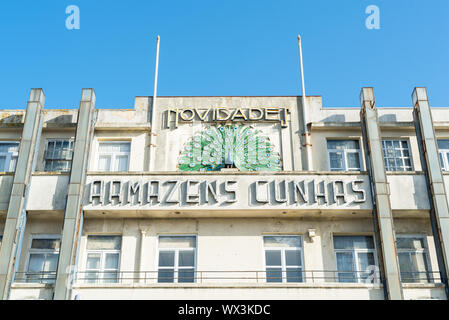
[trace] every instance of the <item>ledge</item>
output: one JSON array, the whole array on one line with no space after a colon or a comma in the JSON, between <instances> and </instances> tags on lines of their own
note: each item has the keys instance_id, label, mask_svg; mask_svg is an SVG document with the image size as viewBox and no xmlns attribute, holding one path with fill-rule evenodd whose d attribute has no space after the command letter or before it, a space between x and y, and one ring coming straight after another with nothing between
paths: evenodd
<instances>
[{"instance_id":1,"label":"ledge","mask_svg":"<svg viewBox=\"0 0 449 320\"><path fill-rule=\"evenodd\" d=\"M32 176L68 176L71 174L68 172L49 172L37 171L32 173Z\"/></svg>"},{"instance_id":2,"label":"ledge","mask_svg":"<svg viewBox=\"0 0 449 320\"><path fill-rule=\"evenodd\" d=\"M311 129L321 130L352 129L356 129L361 130L361 121L351 122L347 121L343 122L339 122L335 121L336 122L311 122ZM402 122L398 122L378 121L380 128L384 128L407 129L415 129L413 122L404 121Z\"/></svg>"},{"instance_id":3,"label":"ledge","mask_svg":"<svg viewBox=\"0 0 449 320\"><path fill-rule=\"evenodd\" d=\"M166 175L170 176L185 175L192 175L217 176L223 175L228 176L232 175L261 176L271 176L276 175L280 176L287 175L325 175L344 176L367 175L367 171L343 171L339 172L335 171L289 171L267 172L230 172L222 171L196 172L191 171L187 172L179 171L154 171L150 172L146 171L122 172L108 172L88 171L87 174L89 176L99 175L100 176L121 176L158 175Z\"/></svg>"},{"instance_id":4,"label":"ledge","mask_svg":"<svg viewBox=\"0 0 449 320\"><path fill-rule=\"evenodd\" d=\"M52 289L54 288L54 284L36 283L26 283L16 282L11 285L11 288L18 289Z\"/></svg>"},{"instance_id":5,"label":"ledge","mask_svg":"<svg viewBox=\"0 0 449 320\"><path fill-rule=\"evenodd\" d=\"M405 289L417 289L434 288L444 288L444 284L442 283L402 283L402 287Z\"/></svg>"},{"instance_id":6,"label":"ledge","mask_svg":"<svg viewBox=\"0 0 449 320\"><path fill-rule=\"evenodd\" d=\"M134 123L136 122L124 123L115 122L113 123L100 122L95 124L95 131L151 131L151 123Z\"/></svg>"}]
</instances>

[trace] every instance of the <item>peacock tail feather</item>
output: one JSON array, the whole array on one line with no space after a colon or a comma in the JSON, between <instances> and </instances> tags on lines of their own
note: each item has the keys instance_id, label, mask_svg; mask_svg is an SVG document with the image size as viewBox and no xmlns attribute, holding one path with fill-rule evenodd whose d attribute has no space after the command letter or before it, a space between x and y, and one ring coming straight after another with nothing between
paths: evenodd
<instances>
[{"instance_id":1,"label":"peacock tail feather","mask_svg":"<svg viewBox=\"0 0 449 320\"><path fill-rule=\"evenodd\" d=\"M273 146L268 137L261 135L261 131L255 129L250 126L236 125L223 125L219 126L211 126L189 138L180 154L178 168L182 171L220 171L226 164L230 162L241 171L281 171L281 163L279 153L275 152Z\"/></svg>"}]
</instances>

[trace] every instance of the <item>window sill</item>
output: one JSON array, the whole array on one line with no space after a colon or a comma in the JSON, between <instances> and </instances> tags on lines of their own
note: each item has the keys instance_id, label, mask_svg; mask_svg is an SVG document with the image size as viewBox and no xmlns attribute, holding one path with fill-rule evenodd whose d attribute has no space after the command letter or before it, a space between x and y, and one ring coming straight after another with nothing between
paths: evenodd
<instances>
[{"instance_id":1,"label":"window sill","mask_svg":"<svg viewBox=\"0 0 449 320\"><path fill-rule=\"evenodd\" d=\"M440 288L444 287L444 284L442 283L402 283L402 287L405 289L418 288Z\"/></svg>"},{"instance_id":2,"label":"window sill","mask_svg":"<svg viewBox=\"0 0 449 320\"><path fill-rule=\"evenodd\" d=\"M52 172L48 171L39 171L37 172L33 172L32 175L35 176L67 176L71 173L66 171L56 171Z\"/></svg>"}]
</instances>

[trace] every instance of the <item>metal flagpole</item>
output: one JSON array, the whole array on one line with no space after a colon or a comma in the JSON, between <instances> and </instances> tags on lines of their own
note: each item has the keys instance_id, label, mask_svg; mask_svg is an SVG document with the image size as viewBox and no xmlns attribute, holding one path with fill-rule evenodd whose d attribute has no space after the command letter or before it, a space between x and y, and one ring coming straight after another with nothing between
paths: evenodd
<instances>
[{"instance_id":1,"label":"metal flagpole","mask_svg":"<svg viewBox=\"0 0 449 320\"><path fill-rule=\"evenodd\" d=\"M157 97L157 88L158 74L159 52L160 41L160 37L158 34L157 38L156 55L155 71L154 82L154 86L152 102L151 117L151 126L150 141L149 148L150 146L149 163L149 170L151 171L153 170L154 156L154 149L155 145L153 143L153 136L157 135L154 131L155 127L155 112Z\"/></svg>"},{"instance_id":2,"label":"metal flagpole","mask_svg":"<svg viewBox=\"0 0 449 320\"><path fill-rule=\"evenodd\" d=\"M300 66L301 75L302 95L302 106L303 126L304 146L305 146L304 150L306 154L307 164L307 171L313 171L312 153L310 137L310 131L308 130L307 107L305 87L304 76L303 66L302 49L301 38L298 34L298 44L299 48Z\"/></svg>"}]
</instances>

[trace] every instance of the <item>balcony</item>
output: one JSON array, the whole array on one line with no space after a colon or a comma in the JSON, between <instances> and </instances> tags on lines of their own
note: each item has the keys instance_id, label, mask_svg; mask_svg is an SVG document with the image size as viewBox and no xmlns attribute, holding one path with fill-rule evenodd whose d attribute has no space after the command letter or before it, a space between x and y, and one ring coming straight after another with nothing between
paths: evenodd
<instances>
[{"instance_id":1,"label":"balcony","mask_svg":"<svg viewBox=\"0 0 449 320\"><path fill-rule=\"evenodd\" d=\"M195 299L290 299L294 300L305 299L315 299L319 300L332 299L383 299L383 291L382 280L375 273L329 270L313 270L301 271L294 274L289 271L279 272L275 274L264 271L196 271L180 277L176 272L170 275L156 271L126 271L97 273L94 277L91 272L78 272L73 286L75 296L79 299L94 299L100 296L104 299ZM444 287L442 283L438 272L423 272L423 273L402 274L405 299L445 299Z\"/></svg>"},{"instance_id":2,"label":"balcony","mask_svg":"<svg viewBox=\"0 0 449 320\"><path fill-rule=\"evenodd\" d=\"M176 272L168 276L157 271L81 272L76 273L73 283L72 299L147 299L151 300L166 299L199 299L288 299L296 300L303 299L315 299L319 300L334 299L367 299L378 300L383 299L383 292L382 279L375 273L329 270L308 270L293 274L285 271L274 274L266 271L195 271L187 275L179 276ZM444 288L439 272L408 272L401 274L405 299L446 299ZM42 272L40 273L17 273L11 292L11 299L52 299L56 272Z\"/></svg>"}]
</instances>

